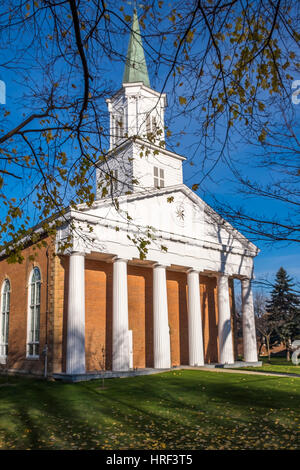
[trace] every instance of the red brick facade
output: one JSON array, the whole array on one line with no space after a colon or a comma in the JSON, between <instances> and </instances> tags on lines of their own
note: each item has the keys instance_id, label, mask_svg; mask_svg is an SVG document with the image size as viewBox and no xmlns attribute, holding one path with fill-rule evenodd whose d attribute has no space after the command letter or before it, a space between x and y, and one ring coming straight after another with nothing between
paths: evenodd
<instances>
[{"instance_id":1,"label":"red brick facade","mask_svg":"<svg viewBox=\"0 0 300 470\"><path fill-rule=\"evenodd\" d=\"M0 283L9 278L11 285L8 356L6 365L0 365L1 369L34 373L43 375L45 366L44 356L41 354L47 338L48 350L48 373L65 372L66 362L67 313L68 297L68 256L54 256L54 246L51 240L47 239L47 247L35 250L33 246L24 249L24 260L22 264L8 264L5 258L0 261ZM110 370L112 366L112 286L113 268L112 264L97 260L85 259L85 310L86 325L85 334L86 356L86 371L105 370ZM152 290L153 276L151 267L136 266L128 264L128 296L129 328L133 333L133 368L153 367L153 305ZM187 273L167 269L167 289L172 366L187 365L189 361L187 296ZM205 363L218 362L218 322L216 278L200 275L200 288ZM38 266L41 272L40 359L27 359L26 354L28 306L28 283L33 267ZM36 255L34 261L29 260L32 254Z\"/></svg>"},{"instance_id":2,"label":"red brick facade","mask_svg":"<svg viewBox=\"0 0 300 470\"><path fill-rule=\"evenodd\" d=\"M0 364L0 369L18 370L35 374L42 374L44 370L44 358L41 353L43 350L47 339L49 344L50 319L49 310L50 300L49 296L52 295L53 289L52 285L53 267L53 245L50 239L46 239L47 246L40 248L33 246L27 247L23 252L24 260L20 265L19 263L9 264L4 258L0 262L0 287L5 279L9 279L11 291L10 300L9 327L8 350L8 355L6 365ZM41 271L41 294L40 317L40 346L39 344L40 355L39 359L28 359L26 356L27 332L28 302L28 292L31 272L36 265ZM34 256L34 260L30 259Z\"/></svg>"}]
</instances>

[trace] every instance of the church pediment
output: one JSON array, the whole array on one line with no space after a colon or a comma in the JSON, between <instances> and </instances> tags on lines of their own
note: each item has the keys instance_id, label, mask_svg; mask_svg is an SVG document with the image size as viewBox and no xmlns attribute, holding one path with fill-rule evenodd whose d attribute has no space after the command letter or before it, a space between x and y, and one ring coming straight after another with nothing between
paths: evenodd
<instances>
[{"instance_id":1,"label":"church pediment","mask_svg":"<svg viewBox=\"0 0 300 470\"><path fill-rule=\"evenodd\" d=\"M259 249L211 209L204 201L185 185L178 185L171 187L141 192L137 192L128 196L121 196L118 200L119 208L118 212L110 197L99 201L95 207L87 210L80 208L84 213L99 218L99 223L119 224L121 230L128 229L131 224L140 227L150 227L154 229L154 234L158 234L160 238L169 239L202 245L210 249L234 250L240 252L247 252L247 255L255 256Z\"/></svg>"}]
</instances>

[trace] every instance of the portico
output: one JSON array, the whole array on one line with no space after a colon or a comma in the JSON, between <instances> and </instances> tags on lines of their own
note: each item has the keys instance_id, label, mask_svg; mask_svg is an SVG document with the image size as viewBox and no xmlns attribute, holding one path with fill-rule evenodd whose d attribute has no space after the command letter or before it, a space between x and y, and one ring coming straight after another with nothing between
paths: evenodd
<instances>
[{"instance_id":1,"label":"portico","mask_svg":"<svg viewBox=\"0 0 300 470\"><path fill-rule=\"evenodd\" d=\"M179 268L149 260L143 264L138 260L120 258L110 254L106 259L106 264L112 266L112 304L111 308L112 322L112 363L111 370L116 372L130 370L130 363L135 364L136 357L130 358L130 337L129 316L133 308L128 302L128 264L137 273L141 270L147 270L152 283L152 325L145 324L151 330L152 342L149 333L145 335L146 341L150 342L153 349L153 369L168 369L172 367L170 322L168 304L167 272L171 274L180 272L186 282L186 299L187 333L185 337L187 341L188 359L183 365L196 366L201 366L205 364L204 350L203 323L204 319L201 311L204 300L201 296L200 276L207 276L207 272L194 269L187 266ZM91 257L81 252L74 252L69 257L69 292L67 333L66 374L86 374L86 356L89 352L85 345L86 326L85 321L85 282L84 267ZM216 278L217 294L217 324L218 364L233 364L235 360L232 309L229 292L229 276L223 273L209 271L209 278ZM254 313L250 279L240 277L243 307L243 325L244 357L247 362L257 362L257 353L254 322ZM139 335L138 330L134 330L133 335ZM133 338L133 344L137 343L137 338ZM133 357L137 349L133 346ZM145 352L150 345L145 344ZM179 344L184 340L179 337ZM179 335L185 334L180 331Z\"/></svg>"}]
</instances>

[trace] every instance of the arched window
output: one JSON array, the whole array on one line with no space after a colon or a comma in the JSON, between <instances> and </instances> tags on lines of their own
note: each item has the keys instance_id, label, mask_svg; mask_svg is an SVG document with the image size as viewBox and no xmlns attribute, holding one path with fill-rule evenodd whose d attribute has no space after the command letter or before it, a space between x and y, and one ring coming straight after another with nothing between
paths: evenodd
<instances>
[{"instance_id":1,"label":"arched window","mask_svg":"<svg viewBox=\"0 0 300 470\"><path fill-rule=\"evenodd\" d=\"M29 301L28 324L28 331L27 352L27 356L31 357L35 357L39 356L39 344L40 322L40 304L41 282L41 277L39 268L35 267L32 272L30 277L29 294Z\"/></svg>"},{"instance_id":2,"label":"arched window","mask_svg":"<svg viewBox=\"0 0 300 470\"><path fill-rule=\"evenodd\" d=\"M0 335L0 356L6 357L8 352L8 340L9 322L10 300L10 283L8 279L5 279L2 286L1 295L1 304Z\"/></svg>"}]
</instances>

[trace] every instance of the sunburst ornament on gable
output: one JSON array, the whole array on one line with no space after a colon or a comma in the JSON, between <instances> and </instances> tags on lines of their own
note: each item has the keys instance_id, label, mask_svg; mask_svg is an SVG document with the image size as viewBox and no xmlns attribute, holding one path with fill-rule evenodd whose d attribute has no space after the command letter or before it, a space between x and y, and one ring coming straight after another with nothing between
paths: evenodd
<instances>
[{"instance_id":1,"label":"sunburst ornament on gable","mask_svg":"<svg viewBox=\"0 0 300 470\"><path fill-rule=\"evenodd\" d=\"M178 204L175 209L174 213L173 214L173 218L175 223L180 226L183 227L185 222L185 212L184 205L182 204Z\"/></svg>"}]
</instances>

